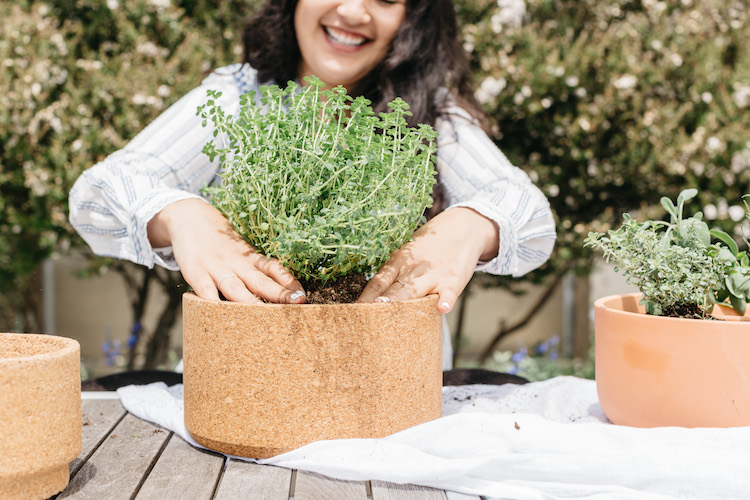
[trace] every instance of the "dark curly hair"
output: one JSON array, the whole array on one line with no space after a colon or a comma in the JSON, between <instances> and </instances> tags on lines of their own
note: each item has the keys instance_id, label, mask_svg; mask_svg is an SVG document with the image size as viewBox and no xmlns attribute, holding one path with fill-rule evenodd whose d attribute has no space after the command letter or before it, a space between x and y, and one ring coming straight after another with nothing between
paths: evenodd
<instances>
[{"instance_id":1,"label":"dark curly hair","mask_svg":"<svg viewBox=\"0 0 750 500\"><path fill-rule=\"evenodd\" d=\"M413 115L408 121L411 126L420 123L434 125L443 108L440 89L447 87L458 104L482 123L482 115L473 97L468 60L460 42L455 10L451 0L408 0L405 18L384 60L359 82L357 88L349 89L352 96L363 95L372 101L374 111L387 111L386 104L398 96L409 104ZM274 80L280 84L296 79L301 56L294 29L294 16L297 0L268 0L244 27L242 34L245 61L258 71L260 81Z\"/></svg>"}]
</instances>

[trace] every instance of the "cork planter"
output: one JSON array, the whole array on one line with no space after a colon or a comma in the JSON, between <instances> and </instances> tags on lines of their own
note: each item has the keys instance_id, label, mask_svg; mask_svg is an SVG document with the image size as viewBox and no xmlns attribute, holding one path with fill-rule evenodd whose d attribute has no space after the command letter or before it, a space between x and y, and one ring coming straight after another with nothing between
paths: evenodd
<instances>
[{"instance_id":1,"label":"cork planter","mask_svg":"<svg viewBox=\"0 0 750 500\"><path fill-rule=\"evenodd\" d=\"M595 303L596 382L601 407L612 423L637 427L679 426L684 427L729 427L750 425L750 308L744 316L738 316L731 308L716 306L712 315L724 321L671 318L646 315L639 303L640 293L600 298Z\"/></svg>"},{"instance_id":2,"label":"cork planter","mask_svg":"<svg viewBox=\"0 0 750 500\"><path fill-rule=\"evenodd\" d=\"M379 438L441 416L442 358L442 325L435 296L394 304L283 305L273 304L251 305L203 300L192 294L183 296L184 393L185 425L196 441L209 448L234 455L256 458L267 458L318 440L345 438Z\"/></svg>"},{"instance_id":3,"label":"cork planter","mask_svg":"<svg viewBox=\"0 0 750 500\"><path fill-rule=\"evenodd\" d=\"M76 340L56 336L33 334L12 334L0 333L0 496L3 500L16 499L43 499L59 493L67 486L69 478L69 465L80 453L82 446L80 379L80 346Z\"/></svg>"}]
</instances>

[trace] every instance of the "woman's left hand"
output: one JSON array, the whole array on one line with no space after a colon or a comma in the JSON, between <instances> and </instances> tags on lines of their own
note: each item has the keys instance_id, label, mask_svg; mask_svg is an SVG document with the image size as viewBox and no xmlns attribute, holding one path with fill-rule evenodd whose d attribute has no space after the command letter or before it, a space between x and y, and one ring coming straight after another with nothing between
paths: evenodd
<instances>
[{"instance_id":1,"label":"woman's left hand","mask_svg":"<svg viewBox=\"0 0 750 500\"><path fill-rule=\"evenodd\" d=\"M438 310L442 313L449 312L473 274L479 260L490 260L497 255L499 244L499 228L494 222L469 208L457 207L440 213L415 232L414 238L392 254L389 260L368 283L357 302L395 302L435 294L439 295Z\"/></svg>"}]
</instances>

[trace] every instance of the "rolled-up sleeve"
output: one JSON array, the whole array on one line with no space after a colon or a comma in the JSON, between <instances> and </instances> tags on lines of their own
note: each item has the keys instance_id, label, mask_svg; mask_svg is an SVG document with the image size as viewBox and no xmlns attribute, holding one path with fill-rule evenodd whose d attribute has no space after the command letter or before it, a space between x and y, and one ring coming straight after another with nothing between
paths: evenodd
<instances>
[{"instance_id":1,"label":"rolled-up sleeve","mask_svg":"<svg viewBox=\"0 0 750 500\"><path fill-rule=\"evenodd\" d=\"M212 139L213 129L202 127L202 118L196 115L197 107L206 102L208 89L221 91L222 95L217 103L231 115L240 102L235 68L224 68L207 77L202 84L174 104L141 132L126 146L85 171L72 187L69 202L71 223L96 254L130 260L149 267L157 264L176 271L177 266L170 248L153 249L148 239L147 223L168 204L188 198L202 198L199 193L202 187L214 180L218 169L218 160L211 162L202 151L205 144Z\"/></svg>"},{"instance_id":2,"label":"rolled-up sleeve","mask_svg":"<svg viewBox=\"0 0 750 500\"><path fill-rule=\"evenodd\" d=\"M537 268L547 261L553 249L556 236L554 217L546 197L531 181L525 172L512 164L483 131L463 110L447 114L438 121L437 128L439 133L437 159L437 166L446 197L447 209L458 207L468 207L495 222L499 228L499 245L497 257L488 262L478 263L476 270L501 275L521 276Z\"/></svg>"}]
</instances>

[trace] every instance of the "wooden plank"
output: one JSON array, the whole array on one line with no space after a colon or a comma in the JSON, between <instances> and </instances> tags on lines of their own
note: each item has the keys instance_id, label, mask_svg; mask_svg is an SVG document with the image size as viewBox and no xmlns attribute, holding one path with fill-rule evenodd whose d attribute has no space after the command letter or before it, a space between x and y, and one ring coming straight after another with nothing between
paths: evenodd
<instances>
[{"instance_id":1,"label":"wooden plank","mask_svg":"<svg viewBox=\"0 0 750 500\"><path fill-rule=\"evenodd\" d=\"M308 472L297 471L293 494L294 500L353 500L360 499L364 500L368 498L366 482L360 481L347 481L329 478L320 474Z\"/></svg>"},{"instance_id":2,"label":"wooden plank","mask_svg":"<svg viewBox=\"0 0 750 500\"><path fill-rule=\"evenodd\" d=\"M121 404L118 400L84 400L82 403L82 450L78 457L70 463L70 476L73 477L114 427L124 416L126 412Z\"/></svg>"},{"instance_id":3,"label":"wooden plank","mask_svg":"<svg viewBox=\"0 0 750 500\"><path fill-rule=\"evenodd\" d=\"M59 495L58 499L74 499L109 500L130 499L137 491L146 475L151 468L170 435L170 433L128 413L86 462L72 479L64 492Z\"/></svg>"},{"instance_id":4,"label":"wooden plank","mask_svg":"<svg viewBox=\"0 0 750 500\"><path fill-rule=\"evenodd\" d=\"M372 500L447 500L446 493L442 490L422 486L398 484L381 481L372 481Z\"/></svg>"},{"instance_id":5,"label":"wooden plank","mask_svg":"<svg viewBox=\"0 0 750 500\"><path fill-rule=\"evenodd\" d=\"M228 462L216 493L215 500L234 500L244 498L250 498L260 500L288 500L290 496L290 490L292 474L292 470L278 467L261 465L233 459Z\"/></svg>"},{"instance_id":6,"label":"wooden plank","mask_svg":"<svg viewBox=\"0 0 750 500\"><path fill-rule=\"evenodd\" d=\"M475 495L471 495L450 491L445 491L448 500L481 500L482 497Z\"/></svg>"},{"instance_id":7,"label":"wooden plank","mask_svg":"<svg viewBox=\"0 0 750 500\"><path fill-rule=\"evenodd\" d=\"M224 456L216 453L195 448L179 436L173 434L138 493L136 498L140 500L147 499L180 498L195 500L205 499L211 500L224 465Z\"/></svg>"}]
</instances>

